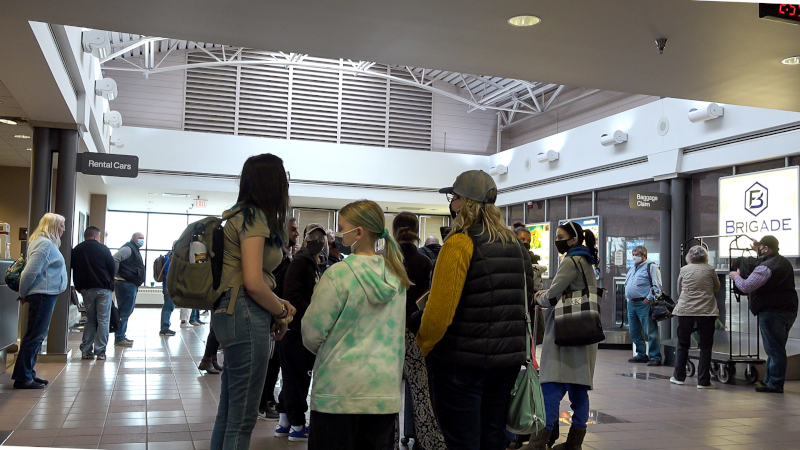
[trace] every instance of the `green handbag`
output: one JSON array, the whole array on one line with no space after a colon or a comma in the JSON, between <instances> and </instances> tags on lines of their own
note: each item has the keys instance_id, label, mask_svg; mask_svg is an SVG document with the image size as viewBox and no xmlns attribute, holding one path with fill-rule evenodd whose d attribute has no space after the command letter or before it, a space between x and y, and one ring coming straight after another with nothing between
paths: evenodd
<instances>
[{"instance_id":1,"label":"green handbag","mask_svg":"<svg viewBox=\"0 0 800 450\"><path fill-rule=\"evenodd\" d=\"M527 278L523 270L523 277L525 281L523 295L523 302L525 306L527 331L526 336L526 362L525 369L520 372L511 393L506 422L507 430L517 435L536 434L545 427L546 423L544 399L537 371L532 364L531 346L533 333L531 331L531 320L528 306L527 291Z\"/></svg>"}]
</instances>

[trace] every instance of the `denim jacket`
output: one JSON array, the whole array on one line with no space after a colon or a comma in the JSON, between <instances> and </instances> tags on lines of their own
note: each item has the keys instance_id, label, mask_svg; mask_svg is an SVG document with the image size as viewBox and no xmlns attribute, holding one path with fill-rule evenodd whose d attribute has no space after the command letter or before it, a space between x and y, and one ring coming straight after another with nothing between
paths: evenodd
<instances>
[{"instance_id":1,"label":"denim jacket","mask_svg":"<svg viewBox=\"0 0 800 450\"><path fill-rule=\"evenodd\" d=\"M33 294L58 295L67 288L67 276L64 259L58 248L53 241L44 235L31 241L27 251L26 263L20 278L20 296L24 298Z\"/></svg>"}]
</instances>

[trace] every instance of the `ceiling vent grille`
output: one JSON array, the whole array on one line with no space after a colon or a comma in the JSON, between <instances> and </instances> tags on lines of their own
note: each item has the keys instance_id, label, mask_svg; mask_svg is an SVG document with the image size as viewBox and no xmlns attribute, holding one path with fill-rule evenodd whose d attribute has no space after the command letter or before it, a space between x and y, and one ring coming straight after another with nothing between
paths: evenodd
<instances>
[{"instance_id":1,"label":"ceiling vent grille","mask_svg":"<svg viewBox=\"0 0 800 450\"><path fill-rule=\"evenodd\" d=\"M736 136L695 146L687 147L683 149L683 153L686 154L716 148L727 145L744 142L757 139L800 130L800 122L794 123L774 128L753 133Z\"/></svg>"},{"instance_id":2,"label":"ceiling vent grille","mask_svg":"<svg viewBox=\"0 0 800 450\"><path fill-rule=\"evenodd\" d=\"M188 69L186 79L184 130L239 135L420 150L431 150L433 97L430 91L367 75L297 66L221 65ZM237 58L243 61L272 60L271 53L244 49ZM188 64L214 62L214 58L205 52L188 52ZM376 64L371 70L384 70L390 75L409 78L409 73ZM303 61L342 64L350 64L342 60L329 60L307 57ZM222 58L221 50L209 50L213 54Z\"/></svg>"},{"instance_id":3,"label":"ceiling vent grille","mask_svg":"<svg viewBox=\"0 0 800 450\"><path fill-rule=\"evenodd\" d=\"M648 158L646 156L615 163L591 168L568 174L536 181L506 188L499 189L497 193L503 194L546 185L578 178L581 178L601 173L648 163Z\"/></svg>"}]
</instances>

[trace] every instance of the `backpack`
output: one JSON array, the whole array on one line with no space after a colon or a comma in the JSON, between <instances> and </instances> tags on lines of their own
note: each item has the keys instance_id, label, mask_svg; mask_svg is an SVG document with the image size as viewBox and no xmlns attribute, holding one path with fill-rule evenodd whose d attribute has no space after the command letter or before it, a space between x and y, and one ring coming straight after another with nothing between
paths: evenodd
<instances>
[{"instance_id":1,"label":"backpack","mask_svg":"<svg viewBox=\"0 0 800 450\"><path fill-rule=\"evenodd\" d=\"M203 310L211 310L215 302L229 286L230 280L222 278L224 239L224 223L242 210L236 209L225 212L222 217L210 216L188 225L172 248L166 279L167 290L176 307ZM195 234L200 234L210 256L209 261L205 263L193 263L190 257L190 245ZM232 273L241 272L241 262ZM229 304L229 313L233 312L234 301Z\"/></svg>"},{"instance_id":2,"label":"backpack","mask_svg":"<svg viewBox=\"0 0 800 450\"><path fill-rule=\"evenodd\" d=\"M153 265L153 269L154 277L156 282L163 282L165 278L165 273L169 258L170 254L165 255L161 255L155 259Z\"/></svg>"},{"instance_id":3,"label":"backpack","mask_svg":"<svg viewBox=\"0 0 800 450\"><path fill-rule=\"evenodd\" d=\"M20 286L20 278L26 264L26 260L24 255L21 255L7 270L5 277L5 282L8 287L15 292L19 292Z\"/></svg>"}]
</instances>

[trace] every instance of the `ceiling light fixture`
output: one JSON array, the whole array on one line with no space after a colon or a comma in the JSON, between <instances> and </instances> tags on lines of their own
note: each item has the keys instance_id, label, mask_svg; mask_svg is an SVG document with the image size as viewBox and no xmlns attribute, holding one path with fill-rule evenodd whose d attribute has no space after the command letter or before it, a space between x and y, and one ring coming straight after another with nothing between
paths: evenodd
<instances>
[{"instance_id":1,"label":"ceiling light fixture","mask_svg":"<svg viewBox=\"0 0 800 450\"><path fill-rule=\"evenodd\" d=\"M782 64L787 65L800 65L800 56L796 56L792 57L786 58L782 60Z\"/></svg>"},{"instance_id":2,"label":"ceiling light fixture","mask_svg":"<svg viewBox=\"0 0 800 450\"><path fill-rule=\"evenodd\" d=\"M604 134L600 137L600 141L603 146L608 146L625 143L628 139L628 135L620 130L618 130L613 133L609 135L610 134Z\"/></svg>"},{"instance_id":3,"label":"ceiling light fixture","mask_svg":"<svg viewBox=\"0 0 800 450\"><path fill-rule=\"evenodd\" d=\"M20 135L16 135L12 136L15 138L22 139L30 139L31 137L27 135L19 134Z\"/></svg>"},{"instance_id":4,"label":"ceiling light fixture","mask_svg":"<svg viewBox=\"0 0 800 450\"><path fill-rule=\"evenodd\" d=\"M508 19L508 23L513 26L522 27L527 27L536 25L541 22L541 18L531 15L522 15L516 16Z\"/></svg>"},{"instance_id":5,"label":"ceiling light fixture","mask_svg":"<svg viewBox=\"0 0 800 450\"><path fill-rule=\"evenodd\" d=\"M27 151L32 151L32 148L26 148Z\"/></svg>"},{"instance_id":6,"label":"ceiling light fixture","mask_svg":"<svg viewBox=\"0 0 800 450\"><path fill-rule=\"evenodd\" d=\"M537 154L537 161L541 163L552 162L557 161L560 156L559 152L552 150L548 150L548 151Z\"/></svg>"},{"instance_id":7,"label":"ceiling light fixture","mask_svg":"<svg viewBox=\"0 0 800 450\"><path fill-rule=\"evenodd\" d=\"M494 176L503 175L508 173L508 169L507 165L499 164L489 169L489 175Z\"/></svg>"},{"instance_id":8,"label":"ceiling light fixture","mask_svg":"<svg viewBox=\"0 0 800 450\"><path fill-rule=\"evenodd\" d=\"M7 119L0 119L0 123L6 124L9 125L17 125L17 122L13 120Z\"/></svg>"},{"instance_id":9,"label":"ceiling light fixture","mask_svg":"<svg viewBox=\"0 0 800 450\"><path fill-rule=\"evenodd\" d=\"M719 118L724 115L724 108L716 103L710 103L706 108L698 109L694 108L689 111L688 116L689 120L693 123L697 123Z\"/></svg>"}]
</instances>

